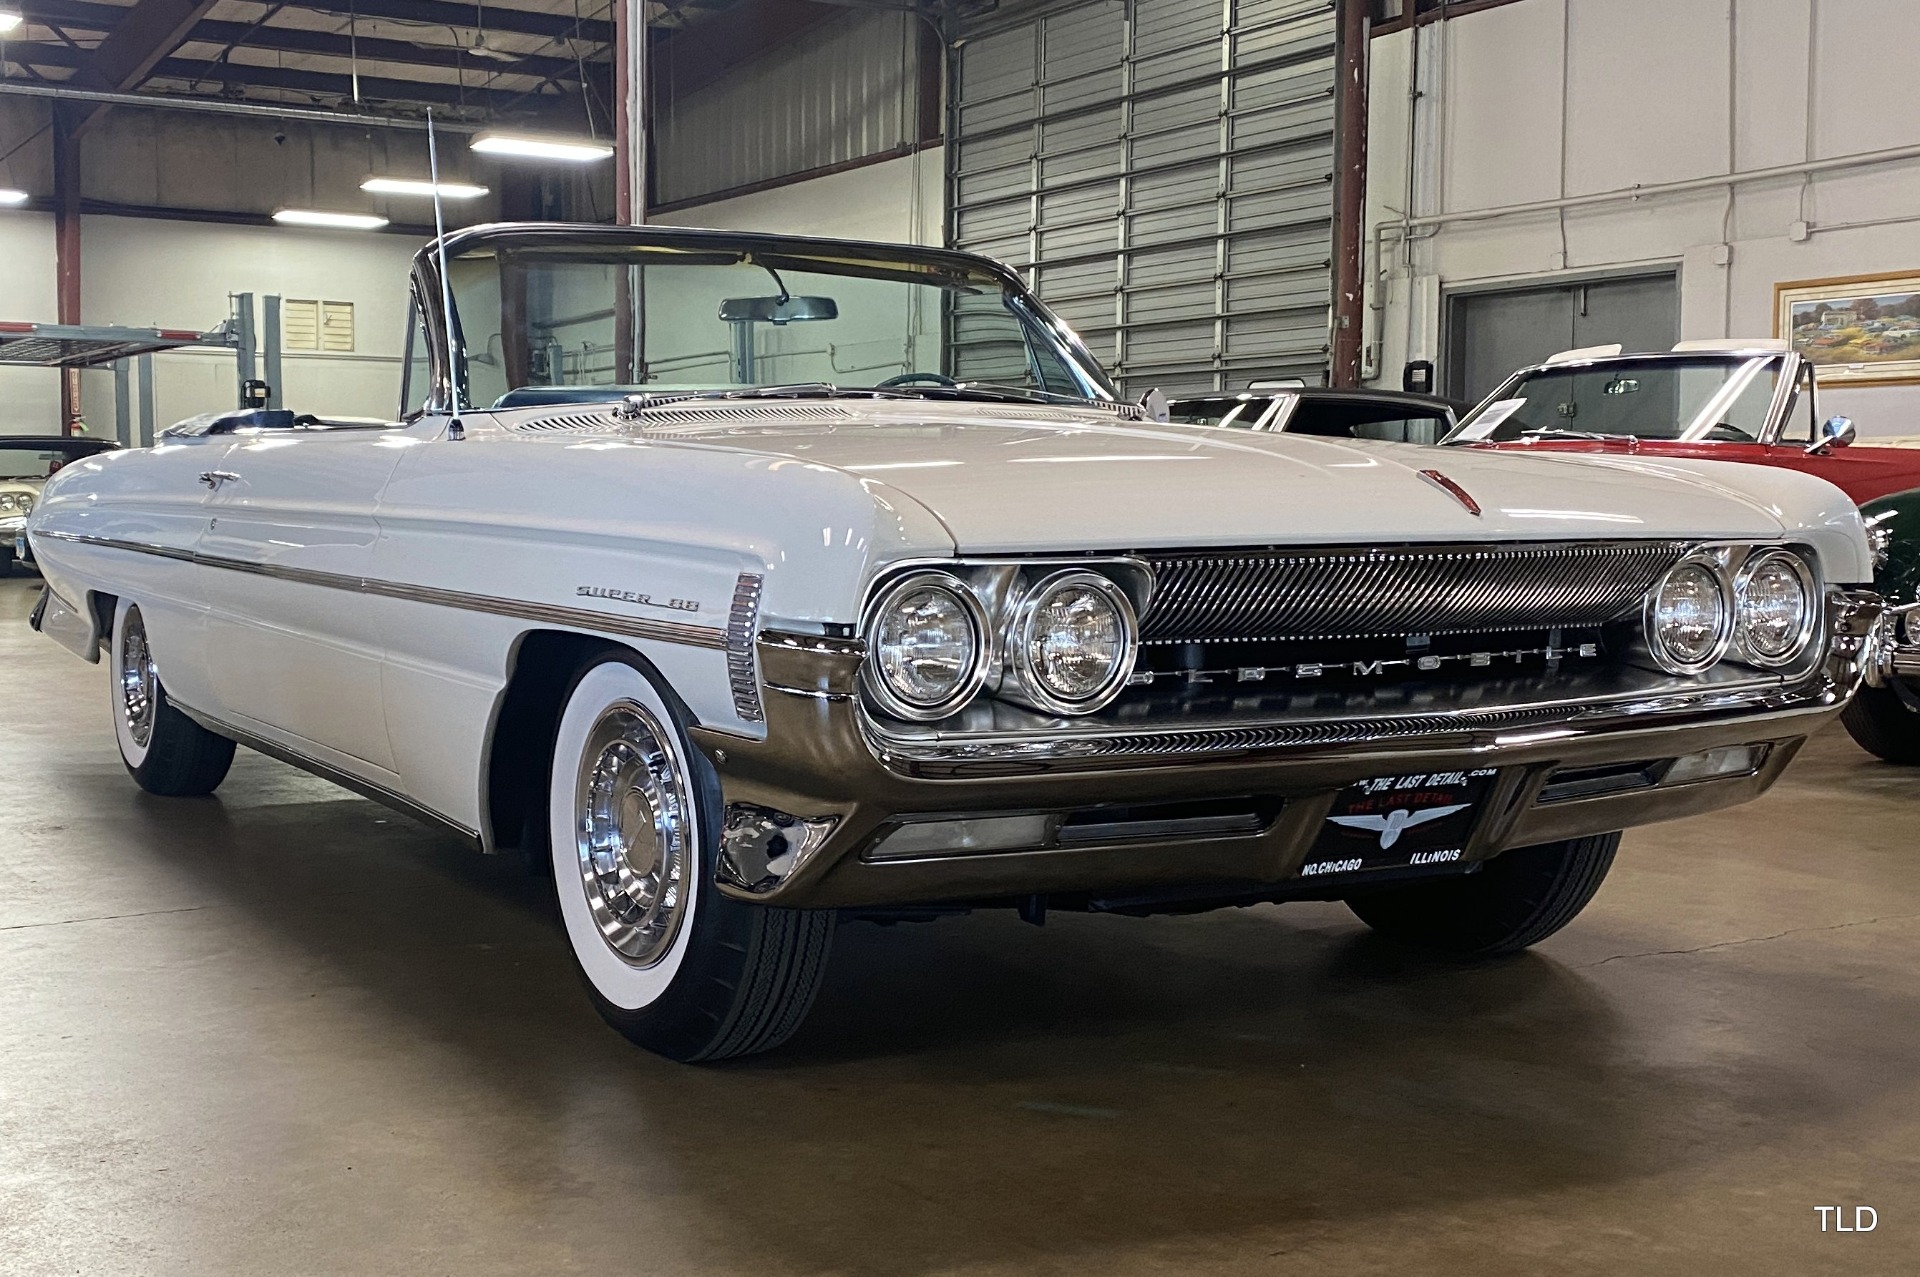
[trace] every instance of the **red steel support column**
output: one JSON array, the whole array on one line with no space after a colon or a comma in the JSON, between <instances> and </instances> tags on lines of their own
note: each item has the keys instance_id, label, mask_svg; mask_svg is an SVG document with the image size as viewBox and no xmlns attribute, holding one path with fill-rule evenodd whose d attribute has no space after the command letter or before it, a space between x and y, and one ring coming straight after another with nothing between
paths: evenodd
<instances>
[{"instance_id":1,"label":"red steel support column","mask_svg":"<svg viewBox=\"0 0 1920 1277\"><path fill-rule=\"evenodd\" d=\"M57 323L78 325L81 321L81 247L79 139L76 130L79 120L60 103L53 106L54 185L56 234ZM69 368L61 370L61 434L77 434L81 415L79 369Z\"/></svg>"},{"instance_id":2,"label":"red steel support column","mask_svg":"<svg viewBox=\"0 0 1920 1277\"><path fill-rule=\"evenodd\" d=\"M1365 0L1338 0L1335 176L1332 349L1329 383L1335 386L1359 385L1365 309L1362 283L1367 151L1369 25Z\"/></svg>"}]
</instances>

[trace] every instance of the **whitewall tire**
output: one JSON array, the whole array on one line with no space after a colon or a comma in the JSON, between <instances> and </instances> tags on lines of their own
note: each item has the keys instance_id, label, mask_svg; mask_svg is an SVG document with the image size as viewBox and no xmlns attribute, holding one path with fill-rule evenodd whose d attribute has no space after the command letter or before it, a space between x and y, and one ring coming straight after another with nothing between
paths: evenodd
<instances>
[{"instance_id":1,"label":"whitewall tire","mask_svg":"<svg viewBox=\"0 0 1920 1277\"><path fill-rule=\"evenodd\" d=\"M225 778L233 757L234 742L200 726L168 701L143 616L137 604L124 598L116 602L111 644L110 693L116 738L124 765L141 789L163 796L196 796L211 793Z\"/></svg>"},{"instance_id":2,"label":"whitewall tire","mask_svg":"<svg viewBox=\"0 0 1920 1277\"><path fill-rule=\"evenodd\" d=\"M587 660L576 675L560 711L549 775L547 833L560 912L577 967L601 1016L634 1042L675 1059L711 1060L771 1049L796 1030L816 994L830 947L834 914L749 906L722 896L712 883L720 818L717 778L686 737L686 713L631 653L608 651Z\"/></svg>"}]
</instances>

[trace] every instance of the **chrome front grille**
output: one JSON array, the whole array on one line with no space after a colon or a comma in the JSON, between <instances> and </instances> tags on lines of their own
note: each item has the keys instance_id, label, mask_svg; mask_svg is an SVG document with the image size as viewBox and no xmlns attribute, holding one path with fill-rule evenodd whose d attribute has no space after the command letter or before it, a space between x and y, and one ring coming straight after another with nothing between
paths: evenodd
<instances>
[{"instance_id":1,"label":"chrome front grille","mask_svg":"<svg viewBox=\"0 0 1920 1277\"><path fill-rule=\"evenodd\" d=\"M1519 545L1400 547L1388 549L1244 551L1143 556L1152 564L1157 590L1141 629L1147 644L1239 642L1456 634L1602 625L1636 609L1653 582L1685 552L1687 543L1672 541L1625 541Z\"/></svg>"}]
</instances>

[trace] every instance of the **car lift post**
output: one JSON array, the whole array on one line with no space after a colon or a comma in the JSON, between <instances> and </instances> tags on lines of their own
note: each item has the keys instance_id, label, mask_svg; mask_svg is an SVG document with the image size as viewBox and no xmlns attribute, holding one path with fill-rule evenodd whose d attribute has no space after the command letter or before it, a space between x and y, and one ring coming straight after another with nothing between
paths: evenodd
<instances>
[{"instance_id":1,"label":"car lift post","mask_svg":"<svg viewBox=\"0 0 1920 1277\"><path fill-rule=\"evenodd\" d=\"M246 391L247 382L256 380L256 334L253 295L250 291L230 295L233 320L233 331L237 369L236 406L243 408L249 407Z\"/></svg>"},{"instance_id":2,"label":"car lift post","mask_svg":"<svg viewBox=\"0 0 1920 1277\"><path fill-rule=\"evenodd\" d=\"M281 298L277 295L265 295L262 302L263 373L268 386L267 409L281 409L283 405L281 349Z\"/></svg>"},{"instance_id":3,"label":"car lift post","mask_svg":"<svg viewBox=\"0 0 1920 1277\"><path fill-rule=\"evenodd\" d=\"M153 379L153 358L151 354L142 354L137 357L139 376L138 409L138 447L153 447L155 436L155 397Z\"/></svg>"},{"instance_id":4,"label":"car lift post","mask_svg":"<svg viewBox=\"0 0 1920 1277\"><path fill-rule=\"evenodd\" d=\"M114 361L112 368L114 381L115 425L115 439L123 447L132 447L130 363L128 359L122 358Z\"/></svg>"}]
</instances>

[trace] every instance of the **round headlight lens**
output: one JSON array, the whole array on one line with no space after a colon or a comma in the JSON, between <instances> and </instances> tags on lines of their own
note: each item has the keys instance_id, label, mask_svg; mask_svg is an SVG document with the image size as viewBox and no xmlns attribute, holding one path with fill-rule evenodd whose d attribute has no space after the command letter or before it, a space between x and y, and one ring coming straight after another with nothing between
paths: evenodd
<instances>
[{"instance_id":1,"label":"round headlight lens","mask_svg":"<svg viewBox=\"0 0 1920 1277\"><path fill-rule=\"evenodd\" d=\"M1670 673L1691 675L1703 672L1723 656L1732 634L1732 602L1726 580L1710 561L1690 557L1669 570L1648 597L1645 635L1655 660Z\"/></svg>"},{"instance_id":2,"label":"round headlight lens","mask_svg":"<svg viewBox=\"0 0 1920 1277\"><path fill-rule=\"evenodd\" d=\"M1798 556L1786 551L1769 551L1755 556L1743 569L1736 584L1737 629L1736 646L1740 657L1754 664L1769 667L1788 664L1801 655L1811 637L1815 615L1815 594L1810 572Z\"/></svg>"},{"instance_id":3,"label":"round headlight lens","mask_svg":"<svg viewBox=\"0 0 1920 1277\"><path fill-rule=\"evenodd\" d=\"M880 706L890 714L917 721L929 721L949 715L976 692L984 678L984 616L980 605L964 584L946 573L919 573L897 583L877 598L868 627L871 645L869 686Z\"/></svg>"},{"instance_id":4,"label":"round headlight lens","mask_svg":"<svg viewBox=\"0 0 1920 1277\"><path fill-rule=\"evenodd\" d=\"M1021 608L1016 633L1021 690L1041 708L1063 713L1087 713L1110 701L1130 674L1137 650L1135 617L1128 597L1109 579L1091 572L1068 571L1041 580L1028 595Z\"/></svg>"}]
</instances>

